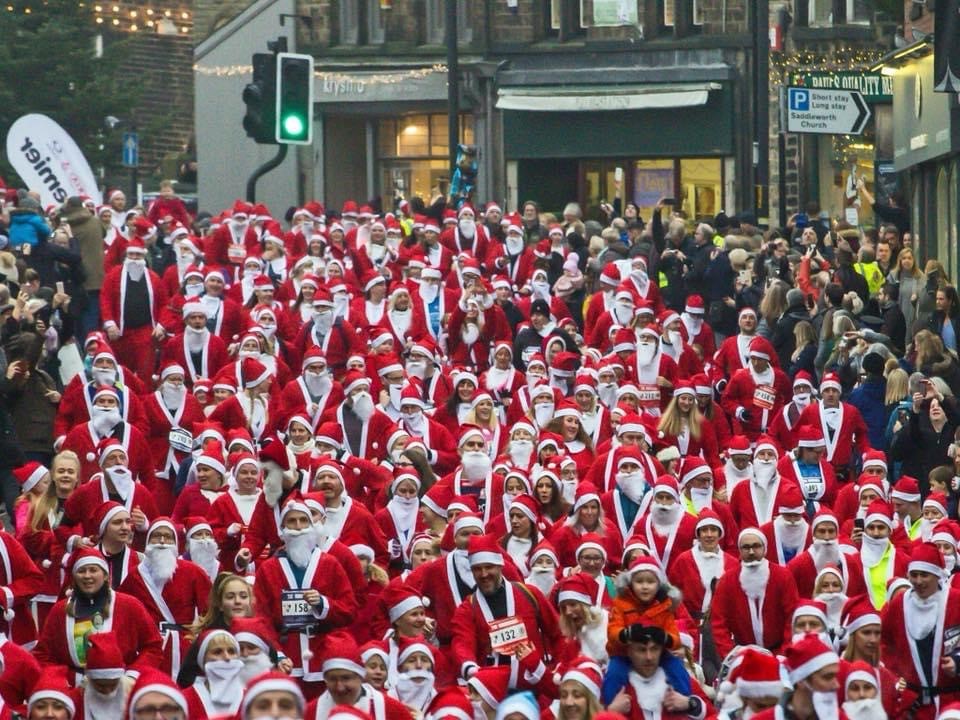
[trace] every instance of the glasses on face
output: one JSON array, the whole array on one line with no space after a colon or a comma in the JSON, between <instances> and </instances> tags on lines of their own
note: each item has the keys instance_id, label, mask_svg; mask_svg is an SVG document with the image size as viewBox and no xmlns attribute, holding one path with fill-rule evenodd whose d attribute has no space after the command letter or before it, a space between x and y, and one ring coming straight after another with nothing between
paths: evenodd
<instances>
[{"instance_id":1,"label":"glasses on face","mask_svg":"<svg viewBox=\"0 0 960 720\"><path fill-rule=\"evenodd\" d=\"M763 547L762 543L753 543L749 544L741 544L739 548L743 551L751 552L762 551Z\"/></svg>"},{"instance_id":2,"label":"glasses on face","mask_svg":"<svg viewBox=\"0 0 960 720\"><path fill-rule=\"evenodd\" d=\"M161 720L185 720L185 714L178 705L170 703L171 704L153 705L138 707L134 712L134 717L138 720L156 720L158 717Z\"/></svg>"}]
</instances>

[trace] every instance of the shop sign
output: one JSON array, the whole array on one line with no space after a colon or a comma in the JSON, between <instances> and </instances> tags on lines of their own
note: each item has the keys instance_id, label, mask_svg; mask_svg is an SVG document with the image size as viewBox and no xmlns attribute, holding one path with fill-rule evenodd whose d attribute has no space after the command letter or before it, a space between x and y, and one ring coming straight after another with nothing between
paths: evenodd
<instances>
[{"instance_id":1,"label":"shop sign","mask_svg":"<svg viewBox=\"0 0 960 720\"><path fill-rule=\"evenodd\" d=\"M792 74L790 85L814 89L835 90L852 90L860 92L866 102L870 103L893 102L893 78L877 73L871 73L851 71L816 72L807 72L799 71Z\"/></svg>"},{"instance_id":2,"label":"shop sign","mask_svg":"<svg viewBox=\"0 0 960 720\"><path fill-rule=\"evenodd\" d=\"M343 103L408 101L412 98L422 101L447 100L447 75L445 71L432 68L426 68L402 72L391 73L367 72L317 72L314 87L314 100L319 103Z\"/></svg>"}]
</instances>

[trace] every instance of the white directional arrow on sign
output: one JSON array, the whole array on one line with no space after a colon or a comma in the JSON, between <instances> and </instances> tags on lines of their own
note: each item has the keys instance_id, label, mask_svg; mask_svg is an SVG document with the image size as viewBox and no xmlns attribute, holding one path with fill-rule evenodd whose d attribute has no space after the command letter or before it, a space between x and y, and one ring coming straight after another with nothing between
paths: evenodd
<instances>
[{"instance_id":1,"label":"white directional arrow on sign","mask_svg":"<svg viewBox=\"0 0 960 720\"><path fill-rule=\"evenodd\" d=\"M787 91L787 132L826 134L849 134L858 135L862 133L872 114L861 93L854 90L830 90L790 87Z\"/></svg>"}]
</instances>

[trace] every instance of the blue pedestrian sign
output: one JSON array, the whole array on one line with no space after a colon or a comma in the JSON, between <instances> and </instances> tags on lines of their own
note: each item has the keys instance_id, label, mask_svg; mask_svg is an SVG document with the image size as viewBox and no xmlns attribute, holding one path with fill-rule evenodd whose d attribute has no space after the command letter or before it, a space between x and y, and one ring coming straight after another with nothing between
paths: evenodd
<instances>
[{"instance_id":1,"label":"blue pedestrian sign","mask_svg":"<svg viewBox=\"0 0 960 720\"><path fill-rule=\"evenodd\" d=\"M128 132L123 134L122 143L122 164L126 167L137 167L139 163L138 154L139 156L139 147L138 134L133 132Z\"/></svg>"}]
</instances>

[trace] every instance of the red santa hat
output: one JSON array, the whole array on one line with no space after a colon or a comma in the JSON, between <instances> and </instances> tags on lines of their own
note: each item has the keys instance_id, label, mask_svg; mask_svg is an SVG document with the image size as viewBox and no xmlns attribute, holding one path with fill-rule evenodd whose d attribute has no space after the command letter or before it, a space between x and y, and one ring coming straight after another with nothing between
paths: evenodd
<instances>
[{"instance_id":1,"label":"red santa hat","mask_svg":"<svg viewBox=\"0 0 960 720\"><path fill-rule=\"evenodd\" d=\"M305 353L301 365L302 370L306 370L310 365L319 364L326 366L326 359L324 351L320 348L316 346L313 346Z\"/></svg>"},{"instance_id":2,"label":"red santa hat","mask_svg":"<svg viewBox=\"0 0 960 720\"><path fill-rule=\"evenodd\" d=\"M679 397L683 395L687 395L691 397L696 397L696 390L694 384L688 380L682 380L677 383L673 392L673 397Z\"/></svg>"},{"instance_id":3,"label":"red santa hat","mask_svg":"<svg viewBox=\"0 0 960 720\"><path fill-rule=\"evenodd\" d=\"M173 534L175 543L177 538L177 528L171 518L163 516L160 516L151 521L147 530L146 539L148 543L154 531L160 528L168 528Z\"/></svg>"},{"instance_id":4,"label":"red santa hat","mask_svg":"<svg viewBox=\"0 0 960 720\"><path fill-rule=\"evenodd\" d=\"M521 493L513 498L510 504L510 511L516 509L531 521L536 526L539 519L539 506L536 500L532 496L525 493Z\"/></svg>"},{"instance_id":5,"label":"red santa hat","mask_svg":"<svg viewBox=\"0 0 960 720\"><path fill-rule=\"evenodd\" d=\"M702 296L694 294L696 295L689 295L686 301L684 311L689 314L694 315L705 315L705 304Z\"/></svg>"},{"instance_id":6,"label":"red santa hat","mask_svg":"<svg viewBox=\"0 0 960 720\"><path fill-rule=\"evenodd\" d=\"M662 584L666 583L666 576L663 569L654 556L640 556L633 561L625 575L625 580L628 584L636 574L640 572L651 572L658 580Z\"/></svg>"},{"instance_id":7,"label":"red santa hat","mask_svg":"<svg viewBox=\"0 0 960 720\"><path fill-rule=\"evenodd\" d=\"M751 358L760 358L772 362L775 352L772 345L764 337L756 336L750 341L749 346L748 353Z\"/></svg>"},{"instance_id":8,"label":"red santa hat","mask_svg":"<svg viewBox=\"0 0 960 720\"><path fill-rule=\"evenodd\" d=\"M464 423L461 427L458 439L458 448L460 448L472 437L478 437L485 442L487 442L480 427L476 425L468 423Z\"/></svg>"},{"instance_id":9,"label":"red santa hat","mask_svg":"<svg viewBox=\"0 0 960 720\"><path fill-rule=\"evenodd\" d=\"M798 618L805 616L816 617L822 622L825 627L828 623L827 616L828 611L826 604L819 600L811 599L801 599L794 610L790 624L795 624Z\"/></svg>"},{"instance_id":10,"label":"red santa hat","mask_svg":"<svg viewBox=\"0 0 960 720\"><path fill-rule=\"evenodd\" d=\"M891 506L885 501L881 499L876 499L867 506L866 515L864 519L864 525L867 526L874 522L880 521L892 529L893 527L893 512Z\"/></svg>"},{"instance_id":11,"label":"red santa hat","mask_svg":"<svg viewBox=\"0 0 960 720\"><path fill-rule=\"evenodd\" d=\"M471 688L492 708L497 708L507 696L511 674L511 669L509 665L501 665L479 668L475 674L467 681L467 685Z\"/></svg>"},{"instance_id":12,"label":"red santa hat","mask_svg":"<svg viewBox=\"0 0 960 720\"><path fill-rule=\"evenodd\" d=\"M253 283L253 289L263 291L271 291L275 289L273 282L270 277L264 274L262 274L254 278Z\"/></svg>"},{"instance_id":13,"label":"red santa hat","mask_svg":"<svg viewBox=\"0 0 960 720\"><path fill-rule=\"evenodd\" d=\"M178 375L185 376L185 369L179 364L172 361L168 361L161 367L160 376L160 380L163 381L172 375Z\"/></svg>"},{"instance_id":14,"label":"red santa hat","mask_svg":"<svg viewBox=\"0 0 960 720\"><path fill-rule=\"evenodd\" d=\"M784 687L781 678L781 670L780 663L775 655L756 647L748 646L739 655L739 663L730 673L727 680L736 685L737 694L742 698L755 698L778 697L782 694Z\"/></svg>"},{"instance_id":15,"label":"red santa hat","mask_svg":"<svg viewBox=\"0 0 960 720\"><path fill-rule=\"evenodd\" d=\"M795 484L790 484L781 488L779 494L779 500L777 504L777 512L780 514L803 514L805 507L804 499L800 488Z\"/></svg>"},{"instance_id":16,"label":"red santa hat","mask_svg":"<svg viewBox=\"0 0 960 720\"><path fill-rule=\"evenodd\" d=\"M833 524L839 531L839 522L833 511L825 507L821 507L814 516L811 521L810 526L811 533L813 533L818 525L827 522Z\"/></svg>"},{"instance_id":17,"label":"red santa hat","mask_svg":"<svg viewBox=\"0 0 960 720\"><path fill-rule=\"evenodd\" d=\"M260 695L267 692L285 692L290 694L294 699L298 712L301 716L305 710L306 702L301 690L297 681L289 676L278 672L271 671L256 677L248 684L242 702L239 715L244 718L248 717L247 713L249 708Z\"/></svg>"},{"instance_id":18,"label":"red santa hat","mask_svg":"<svg viewBox=\"0 0 960 720\"><path fill-rule=\"evenodd\" d=\"M402 665L402 663L415 653L421 653L425 655L430 659L431 663L435 663L435 656L432 647L422 635L406 638L400 638L399 643L397 659L397 665Z\"/></svg>"},{"instance_id":19,"label":"red santa hat","mask_svg":"<svg viewBox=\"0 0 960 720\"><path fill-rule=\"evenodd\" d=\"M81 547L71 553L70 558L69 573L72 578L77 570L90 565L94 565L101 568L104 572L109 574L109 567L104 557L100 551L94 548Z\"/></svg>"},{"instance_id":20,"label":"red santa hat","mask_svg":"<svg viewBox=\"0 0 960 720\"><path fill-rule=\"evenodd\" d=\"M943 518L934 525L930 539L931 542L944 542L950 544L956 549L960 543L960 524L953 520L947 518Z\"/></svg>"},{"instance_id":21,"label":"red santa hat","mask_svg":"<svg viewBox=\"0 0 960 720\"><path fill-rule=\"evenodd\" d=\"M389 666L389 657L390 653L385 641L370 640L360 648L361 659L365 665L372 657L378 657L383 661L385 665Z\"/></svg>"},{"instance_id":22,"label":"red santa hat","mask_svg":"<svg viewBox=\"0 0 960 720\"><path fill-rule=\"evenodd\" d=\"M211 524L205 518L196 516L191 516L184 519L185 533L185 538L189 540L198 532L207 531L212 534L213 530ZM238 467L239 463L234 463L233 468ZM251 455L246 457L253 459Z\"/></svg>"},{"instance_id":23,"label":"red santa hat","mask_svg":"<svg viewBox=\"0 0 960 720\"><path fill-rule=\"evenodd\" d=\"M897 482L893 487L890 494L891 498L900 500L904 502L913 503L920 502L922 496L921 495L919 483L916 478L906 475L901 475Z\"/></svg>"},{"instance_id":24,"label":"red santa hat","mask_svg":"<svg viewBox=\"0 0 960 720\"><path fill-rule=\"evenodd\" d=\"M34 461L30 461L12 471L21 488L23 494L29 493L49 472L47 468L38 462Z\"/></svg>"},{"instance_id":25,"label":"red santa hat","mask_svg":"<svg viewBox=\"0 0 960 720\"><path fill-rule=\"evenodd\" d=\"M908 568L908 573L917 572L923 572L932 574L941 579L945 577L945 561L942 553L938 546L932 542L924 542L914 546Z\"/></svg>"},{"instance_id":26,"label":"red santa hat","mask_svg":"<svg viewBox=\"0 0 960 720\"><path fill-rule=\"evenodd\" d=\"M818 427L811 425L803 425L798 432L798 437L797 448L818 448L826 445L822 430Z\"/></svg>"},{"instance_id":27,"label":"red santa hat","mask_svg":"<svg viewBox=\"0 0 960 720\"><path fill-rule=\"evenodd\" d=\"M946 517L947 515L948 498L943 492L935 491L930 493L924 501L922 506L923 510L929 507L940 512L942 516Z\"/></svg>"},{"instance_id":28,"label":"red santa hat","mask_svg":"<svg viewBox=\"0 0 960 720\"><path fill-rule=\"evenodd\" d=\"M353 370L346 373L342 382L345 395L349 396L352 391L363 385L369 389L371 382L369 378L361 372Z\"/></svg>"},{"instance_id":29,"label":"red santa hat","mask_svg":"<svg viewBox=\"0 0 960 720\"><path fill-rule=\"evenodd\" d=\"M621 564L626 565L626 558L632 551L640 551L641 554L646 555L650 555L650 548L644 536L638 535L632 535L625 543L623 553L621 559Z\"/></svg>"},{"instance_id":30,"label":"red santa hat","mask_svg":"<svg viewBox=\"0 0 960 720\"><path fill-rule=\"evenodd\" d=\"M806 370L799 370L795 376L792 387L795 391L798 386L808 386L813 390L814 382L812 377Z\"/></svg>"},{"instance_id":31,"label":"red santa hat","mask_svg":"<svg viewBox=\"0 0 960 720\"><path fill-rule=\"evenodd\" d=\"M390 583L380 594L380 598L390 623L392 624L409 611L426 607L427 603L419 593L411 587L405 584L394 584Z\"/></svg>"},{"instance_id":32,"label":"red santa hat","mask_svg":"<svg viewBox=\"0 0 960 720\"><path fill-rule=\"evenodd\" d=\"M115 501L107 501L100 504L94 512L93 519L93 525L97 530L98 537L102 537L111 520L118 514L122 512L127 514L128 510L124 505Z\"/></svg>"},{"instance_id":33,"label":"red santa hat","mask_svg":"<svg viewBox=\"0 0 960 720\"><path fill-rule=\"evenodd\" d=\"M475 511L462 511L457 517L453 525L453 531L454 535L466 528L477 528L484 531L484 524L482 519Z\"/></svg>"},{"instance_id":34,"label":"red santa hat","mask_svg":"<svg viewBox=\"0 0 960 720\"><path fill-rule=\"evenodd\" d=\"M828 373L823 376L820 385L821 394L826 389L832 388L842 393L842 389L839 377L836 373Z\"/></svg>"},{"instance_id":35,"label":"red santa hat","mask_svg":"<svg viewBox=\"0 0 960 720\"><path fill-rule=\"evenodd\" d=\"M430 705L431 712L429 716L431 720L474 720L473 707L465 692L455 685L439 691L439 692Z\"/></svg>"},{"instance_id":36,"label":"red santa hat","mask_svg":"<svg viewBox=\"0 0 960 720\"><path fill-rule=\"evenodd\" d=\"M256 646L263 652L267 654L278 647L278 638L271 624L261 616L247 617L237 616L232 619L230 625L230 632L238 643L245 643Z\"/></svg>"},{"instance_id":37,"label":"red santa hat","mask_svg":"<svg viewBox=\"0 0 960 720\"><path fill-rule=\"evenodd\" d=\"M224 464L224 450L222 445L217 439L206 443L200 454L195 461L195 465L200 466L200 465L214 469L222 476L226 476L226 468Z\"/></svg>"},{"instance_id":38,"label":"red santa hat","mask_svg":"<svg viewBox=\"0 0 960 720\"><path fill-rule=\"evenodd\" d=\"M576 681L585 687L596 699L600 700L602 678L603 674L599 665L593 659L583 656L576 658L567 665L568 668L561 677L561 684L568 681Z\"/></svg>"},{"instance_id":39,"label":"red santa hat","mask_svg":"<svg viewBox=\"0 0 960 720\"><path fill-rule=\"evenodd\" d=\"M359 648L352 634L344 630L337 630L327 635L324 642L324 657L322 665L322 672L325 673L331 670L343 670L355 673L363 678L365 672L360 655Z\"/></svg>"},{"instance_id":40,"label":"red santa hat","mask_svg":"<svg viewBox=\"0 0 960 720\"><path fill-rule=\"evenodd\" d=\"M471 567L479 565L489 564L503 566L505 563L501 550L495 539L492 535L475 535L470 537L467 548L469 561Z\"/></svg>"},{"instance_id":41,"label":"red santa hat","mask_svg":"<svg viewBox=\"0 0 960 720\"><path fill-rule=\"evenodd\" d=\"M680 500L680 494L677 482L672 476L663 475L658 478L657 479L652 490L654 498L658 493L669 493L678 503Z\"/></svg>"},{"instance_id":42,"label":"red santa hat","mask_svg":"<svg viewBox=\"0 0 960 720\"><path fill-rule=\"evenodd\" d=\"M596 579L586 573L580 572L561 579L557 585L557 605L566 601L579 602L591 606L595 605L598 592L598 585Z\"/></svg>"},{"instance_id":43,"label":"red santa hat","mask_svg":"<svg viewBox=\"0 0 960 720\"><path fill-rule=\"evenodd\" d=\"M767 540L765 535L758 528L752 527L748 527L741 530L738 535L737 542L738 547L747 536L753 536L759 538L765 552L767 547Z\"/></svg>"},{"instance_id":44,"label":"red santa hat","mask_svg":"<svg viewBox=\"0 0 960 720\"><path fill-rule=\"evenodd\" d=\"M802 681L827 666L839 663L839 656L830 648L814 633L807 633L799 640L788 646L785 650L785 661L789 681L795 686Z\"/></svg>"},{"instance_id":45,"label":"red santa hat","mask_svg":"<svg viewBox=\"0 0 960 720\"><path fill-rule=\"evenodd\" d=\"M743 435L734 435L729 439L725 453L729 457L736 455L753 455L749 439Z\"/></svg>"},{"instance_id":46,"label":"red santa hat","mask_svg":"<svg viewBox=\"0 0 960 720\"><path fill-rule=\"evenodd\" d=\"M632 328L622 327L614 332L613 347L613 352L631 352L635 351L637 342L637 337L635 332Z\"/></svg>"},{"instance_id":47,"label":"red santa hat","mask_svg":"<svg viewBox=\"0 0 960 720\"><path fill-rule=\"evenodd\" d=\"M183 319L187 319L191 314L200 314L206 316L206 312L199 296L191 296L186 298L182 310L182 315Z\"/></svg>"},{"instance_id":48,"label":"red santa hat","mask_svg":"<svg viewBox=\"0 0 960 720\"><path fill-rule=\"evenodd\" d=\"M721 539L725 534L725 529L722 520L717 512L710 508L703 508L698 515L695 531L698 533L701 528L706 527L714 527L719 529Z\"/></svg>"},{"instance_id":49,"label":"red santa hat","mask_svg":"<svg viewBox=\"0 0 960 720\"><path fill-rule=\"evenodd\" d=\"M843 694L849 689L850 684L856 681L866 682L879 690L880 687L876 669L863 660L858 660L851 662L846 662L841 665L840 674L838 678Z\"/></svg>"},{"instance_id":50,"label":"red santa hat","mask_svg":"<svg viewBox=\"0 0 960 720\"><path fill-rule=\"evenodd\" d=\"M101 397L106 397L108 396L114 398L119 403L120 398L118 390L113 386L102 385L97 387L92 400L94 402Z\"/></svg>"},{"instance_id":51,"label":"red santa hat","mask_svg":"<svg viewBox=\"0 0 960 720\"><path fill-rule=\"evenodd\" d=\"M585 505L590 502L595 501L600 504L600 496L598 488L591 481L581 481L577 486L575 491L574 502L571 513L575 514Z\"/></svg>"},{"instance_id":52,"label":"red santa hat","mask_svg":"<svg viewBox=\"0 0 960 720\"><path fill-rule=\"evenodd\" d=\"M576 557L586 550L594 550L598 552L602 555L604 563L606 563L608 556L607 550L603 543L603 539L598 533L592 532L582 533L580 537L576 552Z\"/></svg>"},{"instance_id":53,"label":"red santa hat","mask_svg":"<svg viewBox=\"0 0 960 720\"><path fill-rule=\"evenodd\" d=\"M777 444L773 438L767 435L762 435L757 438L756 445L754 449L754 458L762 450L772 450L778 457L780 454L780 450Z\"/></svg>"},{"instance_id":54,"label":"red santa hat","mask_svg":"<svg viewBox=\"0 0 960 720\"><path fill-rule=\"evenodd\" d=\"M679 482L680 487L684 487L693 479L705 474L710 476L712 483L712 470L705 460L698 456L686 456L683 461L681 467Z\"/></svg>"},{"instance_id":55,"label":"red santa hat","mask_svg":"<svg viewBox=\"0 0 960 720\"><path fill-rule=\"evenodd\" d=\"M952 702L942 706L940 712L937 716L937 720L960 720L960 702Z\"/></svg>"},{"instance_id":56,"label":"red santa hat","mask_svg":"<svg viewBox=\"0 0 960 720\"><path fill-rule=\"evenodd\" d=\"M885 498L886 493L882 479L876 476L865 475L861 474L859 478L859 486L856 492L859 500L867 489L874 491L879 498Z\"/></svg>"},{"instance_id":57,"label":"red santa hat","mask_svg":"<svg viewBox=\"0 0 960 720\"><path fill-rule=\"evenodd\" d=\"M529 562L532 567L535 564L538 558L545 556L550 558L556 568L560 567L559 559L554 546L548 540L541 540L533 549L529 557Z\"/></svg>"},{"instance_id":58,"label":"red santa hat","mask_svg":"<svg viewBox=\"0 0 960 720\"><path fill-rule=\"evenodd\" d=\"M268 368L258 360L252 357L244 357L241 363L241 376L244 388L251 388L256 386L267 380L270 376L270 372Z\"/></svg>"},{"instance_id":59,"label":"red santa hat","mask_svg":"<svg viewBox=\"0 0 960 720\"><path fill-rule=\"evenodd\" d=\"M120 679L125 673L126 667L114 631L100 631L87 636L88 646L86 657L85 677L96 680L109 679Z\"/></svg>"},{"instance_id":60,"label":"red santa hat","mask_svg":"<svg viewBox=\"0 0 960 720\"><path fill-rule=\"evenodd\" d=\"M876 450L870 449L863 453L862 460L862 470L864 471L870 467L877 467L882 468L885 473L887 469L886 456L882 450Z\"/></svg>"},{"instance_id":61,"label":"red santa hat","mask_svg":"<svg viewBox=\"0 0 960 720\"><path fill-rule=\"evenodd\" d=\"M35 683L27 702L27 715L32 717L32 709L39 702L43 700L54 700L62 704L68 710L68 718L74 718L76 710L75 700L77 691L70 688L65 668L58 666L47 666L42 671Z\"/></svg>"}]
</instances>

